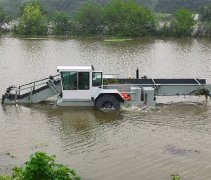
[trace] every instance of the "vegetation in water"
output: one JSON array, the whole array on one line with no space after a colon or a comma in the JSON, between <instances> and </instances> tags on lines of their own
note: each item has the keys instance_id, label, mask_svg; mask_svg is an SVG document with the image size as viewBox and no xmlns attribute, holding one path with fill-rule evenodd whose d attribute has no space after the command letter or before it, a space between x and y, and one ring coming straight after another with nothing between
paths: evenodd
<instances>
[{"instance_id":1,"label":"vegetation in water","mask_svg":"<svg viewBox=\"0 0 211 180\"><path fill-rule=\"evenodd\" d=\"M121 42L133 40L129 38L112 38L110 39L106 39L103 41L110 42Z\"/></svg>"},{"instance_id":2,"label":"vegetation in water","mask_svg":"<svg viewBox=\"0 0 211 180\"><path fill-rule=\"evenodd\" d=\"M208 96L210 96L210 93L208 89L204 88L200 89L198 89L198 90L194 92L196 96L199 96L204 95L207 100Z\"/></svg>"},{"instance_id":3,"label":"vegetation in water","mask_svg":"<svg viewBox=\"0 0 211 180\"><path fill-rule=\"evenodd\" d=\"M176 175L172 174L171 177L172 175L172 180L181 180L181 179L179 175Z\"/></svg>"},{"instance_id":4,"label":"vegetation in water","mask_svg":"<svg viewBox=\"0 0 211 180\"><path fill-rule=\"evenodd\" d=\"M36 152L36 153L30 156L30 160L26 162L24 166L22 167L17 167L13 168L12 175L11 177L5 176L0 176L0 180L42 180L40 179L47 180L80 180L80 179L79 175L78 177L75 171L61 164L57 164L55 161L55 156L48 156L46 153L42 152Z\"/></svg>"}]
</instances>

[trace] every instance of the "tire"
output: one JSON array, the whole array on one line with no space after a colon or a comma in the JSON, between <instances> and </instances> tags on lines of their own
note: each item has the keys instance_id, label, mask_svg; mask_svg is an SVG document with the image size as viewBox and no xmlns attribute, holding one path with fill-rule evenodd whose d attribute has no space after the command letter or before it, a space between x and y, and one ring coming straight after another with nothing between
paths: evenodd
<instances>
[{"instance_id":1,"label":"tire","mask_svg":"<svg viewBox=\"0 0 211 180\"><path fill-rule=\"evenodd\" d=\"M119 109L120 107L120 103L119 101L115 96L111 95L103 95L97 99L95 105L97 109Z\"/></svg>"},{"instance_id":2,"label":"tire","mask_svg":"<svg viewBox=\"0 0 211 180\"><path fill-rule=\"evenodd\" d=\"M2 95L2 99L1 103L4 104L5 100L5 94Z\"/></svg>"}]
</instances>

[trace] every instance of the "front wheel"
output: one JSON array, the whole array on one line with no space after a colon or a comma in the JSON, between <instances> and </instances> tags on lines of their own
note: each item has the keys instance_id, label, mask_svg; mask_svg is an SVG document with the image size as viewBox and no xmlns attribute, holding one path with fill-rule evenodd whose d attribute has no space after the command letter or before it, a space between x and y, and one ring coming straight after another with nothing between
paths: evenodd
<instances>
[{"instance_id":1,"label":"front wheel","mask_svg":"<svg viewBox=\"0 0 211 180\"><path fill-rule=\"evenodd\" d=\"M115 96L111 95L103 95L97 99L95 105L97 109L119 109L120 107L120 103L119 101Z\"/></svg>"}]
</instances>

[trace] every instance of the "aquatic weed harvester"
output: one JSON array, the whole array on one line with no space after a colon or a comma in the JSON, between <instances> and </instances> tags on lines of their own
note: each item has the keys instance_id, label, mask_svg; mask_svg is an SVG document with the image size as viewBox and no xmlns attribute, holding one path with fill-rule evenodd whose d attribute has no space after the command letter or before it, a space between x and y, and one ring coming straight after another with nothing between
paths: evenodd
<instances>
[{"instance_id":1,"label":"aquatic weed harvester","mask_svg":"<svg viewBox=\"0 0 211 180\"><path fill-rule=\"evenodd\" d=\"M56 104L59 106L94 106L99 109L119 109L121 105L133 106L131 105L140 106L155 106L157 96L193 95L205 95L206 97L211 96L211 85L206 84L206 79L155 79L145 77L139 78L139 69L136 70L136 78L132 79L128 79L120 78L116 75L106 75L101 71L97 71L91 66L59 66L57 69L58 75L53 76L43 79L18 86L11 86L7 88L6 93L2 95L2 104L16 104L37 103L42 102L53 96L57 96Z\"/></svg>"}]
</instances>

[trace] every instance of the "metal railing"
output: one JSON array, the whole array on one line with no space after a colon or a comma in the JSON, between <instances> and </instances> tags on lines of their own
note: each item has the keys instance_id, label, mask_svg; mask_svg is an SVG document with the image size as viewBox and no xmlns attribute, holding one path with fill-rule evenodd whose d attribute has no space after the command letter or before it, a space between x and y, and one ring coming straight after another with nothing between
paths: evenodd
<instances>
[{"instance_id":1,"label":"metal railing","mask_svg":"<svg viewBox=\"0 0 211 180\"><path fill-rule=\"evenodd\" d=\"M119 78L119 74L103 74L103 78L108 79L118 79Z\"/></svg>"},{"instance_id":2,"label":"metal railing","mask_svg":"<svg viewBox=\"0 0 211 180\"><path fill-rule=\"evenodd\" d=\"M48 78L45 78L38 80L25 84L21 85L17 87L15 86L11 86L8 88L7 89L7 93L12 94L14 94L16 98L14 99L17 99L17 95L18 96L22 95L26 93L31 93L35 90L45 86L48 80L51 78L55 80L59 80L61 78L54 79L57 77L59 77L59 74L53 76L49 76Z\"/></svg>"}]
</instances>

